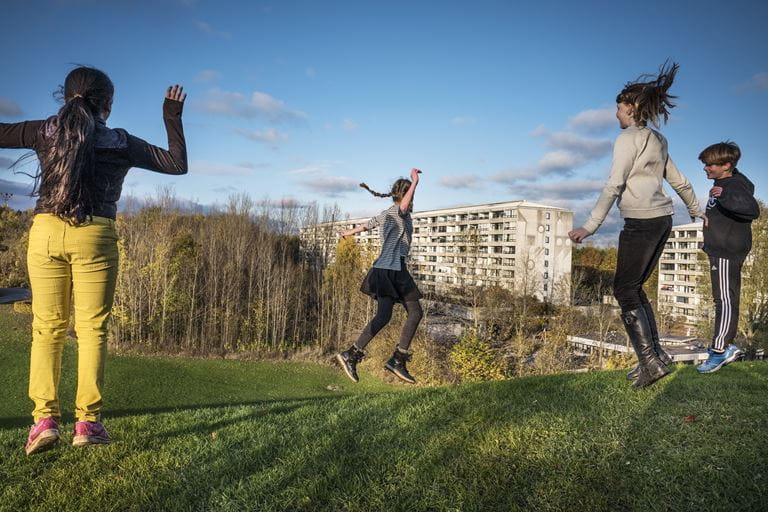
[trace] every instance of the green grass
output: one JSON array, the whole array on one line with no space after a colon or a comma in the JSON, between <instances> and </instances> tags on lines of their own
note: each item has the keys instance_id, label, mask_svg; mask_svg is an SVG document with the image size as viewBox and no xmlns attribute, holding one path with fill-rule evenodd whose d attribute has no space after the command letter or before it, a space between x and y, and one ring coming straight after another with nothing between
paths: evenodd
<instances>
[{"instance_id":1,"label":"green grass","mask_svg":"<svg viewBox=\"0 0 768 512\"><path fill-rule=\"evenodd\" d=\"M692 367L681 368L648 391L633 392L620 371L516 379L511 381L431 389L394 387L370 378L353 387L331 368L306 364L125 357L113 356L108 360L105 421L116 442L111 446L75 449L65 443L51 451L28 458L23 453L29 402L26 398L28 319L1 309L0 322L0 510L307 510L348 511L639 510L765 510L768 493L768 363L736 363L711 376L699 376ZM73 349L68 347L61 403L72 404Z\"/></svg>"}]
</instances>

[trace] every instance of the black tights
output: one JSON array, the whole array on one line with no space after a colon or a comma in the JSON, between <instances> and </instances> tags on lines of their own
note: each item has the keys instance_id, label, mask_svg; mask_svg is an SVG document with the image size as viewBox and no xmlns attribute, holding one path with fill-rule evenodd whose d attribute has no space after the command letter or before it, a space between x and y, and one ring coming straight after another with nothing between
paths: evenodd
<instances>
[{"instance_id":1,"label":"black tights","mask_svg":"<svg viewBox=\"0 0 768 512\"><path fill-rule=\"evenodd\" d=\"M377 299L378 302L376 315L363 330L355 344L358 349L363 350L367 345L380 330L388 324L391 318L394 305L394 298L382 296ZM423 313L419 300L407 301L403 304L407 313L407 317L398 344L398 348L403 351L408 351L413 337L422 318Z\"/></svg>"}]
</instances>

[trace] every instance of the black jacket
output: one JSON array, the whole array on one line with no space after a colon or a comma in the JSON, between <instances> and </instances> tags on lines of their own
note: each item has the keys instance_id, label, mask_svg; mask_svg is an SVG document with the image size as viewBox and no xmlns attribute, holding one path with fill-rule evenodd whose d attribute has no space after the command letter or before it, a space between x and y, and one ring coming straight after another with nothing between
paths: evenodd
<instances>
[{"instance_id":1,"label":"black jacket","mask_svg":"<svg viewBox=\"0 0 768 512\"><path fill-rule=\"evenodd\" d=\"M92 215L115 219L117 210L116 204L120 197L125 176L130 168L136 167L167 174L185 174L187 170L187 154L181 119L183 106L182 102L166 99L163 105L163 117L167 133L169 150L162 149L132 135L125 130L109 128L97 117L96 130L96 178L93 185L94 202ZM21 148L32 149L39 153L44 147L44 139L52 134L57 122L57 117L53 116L45 120L29 121L10 124L0 123L0 148ZM50 213L38 200L34 213ZM51 192L42 187L38 193L42 199ZM41 172L47 172L44 167Z\"/></svg>"},{"instance_id":2,"label":"black jacket","mask_svg":"<svg viewBox=\"0 0 768 512\"><path fill-rule=\"evenodd\" d=\"M723 187L722 194L718 198L710 197L706 207L706 215L708 219L708 225L704 227L704 241L703 250L710 256L743 261L751 249L752 243L751 222L759 216L759 206L754 196L754 184L744 175L735 168L732 176L715 180L713 186Z\"/></svg>"}]
</instances>

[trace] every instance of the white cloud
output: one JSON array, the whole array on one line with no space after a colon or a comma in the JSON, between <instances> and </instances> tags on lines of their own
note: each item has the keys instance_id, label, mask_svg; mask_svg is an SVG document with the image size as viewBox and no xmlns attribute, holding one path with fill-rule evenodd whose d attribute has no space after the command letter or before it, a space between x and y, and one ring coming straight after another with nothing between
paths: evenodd
<instances>
[{"instance_id":1,"label":"white cloud","mask_svg":"<svg viewBox=\"0 0 768 512\"><path fill-rule=\"evenodd\" d=\"M205 175L245 176L250 176L255 175L253 165L234 164L199 160L190 162L190 174Z\"/></svg>"},{"instance_id":2,"label":"white cloud","mask_svg":"<svg viewBox=\"0 0 768 512\"><path fill-rule=\"evenodd\" d=\"M358 181L350 178L337 176L326 175L322 175L305 179L300 182L305 188L324 195L328 197L339 197L350 191L356 190L359 186Z\"/></svg>"},{"instance_id":3,"label":"white cloud","mask_svg":"<svg viewBox=\"0 0 768 512\"><path fill-rule=\"evenodd\" d=\"M22 116L23 112L19 106L14 102L8 99L0 98L0 116L15 117Z\"/></svg>"},{"instance_id":4,"label":"white cloud","mask_svg":"<svg viewBox=\"0 0 768 512\"><path fill-rule=\"evenodd\" d=\"M273 147L277 147L278 143L288 140L288 135L271 128L259 131L250 131L239 129L233 130L238 134L253 141L265 143Z\"/></svg>"},{"instance_id":5,"label":"white cloud","mask_svg":"<svg viewBox=\"0 0 768 512\"><path fill-rule=\"evenodd\" d=\"M318 175L325 174L344 163L343 161L321 161L311 163L299 168L290 170L285 174L294 175Z\"/></svg>"},{"instance_id":6,"label":"white cloud","mask_svg":"<svg viewBox=\"0 0 768 512\"><path fill-rule=\"evenodd\" d=\"M195 25L198 30L203 33L224 39L231 40L231 34L227 32L218 30L212 27L209 23L201 21L196 21Z\"/></svg>"},{"instance_id":7,"label":"white cloud","mask_svg":"<svg viewBox=\"0 0 768 512\"><path fill-rule=\"evenodd\" d=\"M358 123L351 119L344 119L342 123L342 128L344 131L351 132L357 131L359 127Z\"/></svg>"},{"instance_id":8,"label":"white cloud","mask_svg":"<svg viewBox=\"0 0 768 512\"><path fill-rule=\"evenodd\" d=\"M250 119L264 119L274 123L281 123L306 120L308 116L303 112L290 109L281 101L263 92L255 91L248 97L241 93L237 92L224 91L215 87L207 93L205 97L196 104L197 108L208 113L232 117Z\"/></svg>"},{"instance_id":9,"label":"white cloud","mask_svg":"<svg viewBox=\"0 0 768 512\"><path fill-rule=\"evenodd\" d=\"M199 72L193 81L200 82L210 82L220 80L222 75L218 70L206 69Z\"/></svg>"},{"instance_id":10,"label":"white cloud","mask_svg":"<svg viewBox=\"0 0 768 512\"><path fill-rule=\"evenodd\" d=\"M598 109L591 109L583 111L570 118L568 125L569 129L591 133L600 133L617 126L617 120L615 116L615 109L607 107Z\"/></svg>"},{"instance_id":11,"label":"white cloud","mask_svg":"<svg viewBox=\"0 0 768 512\"><path fill-rule=\"evenodd\" d=\"M515 188L527 196L525 197L535 201L550 200L580 200L595 197L603 189L605 182L601 180L564 180L560 181L545 183L521 184Z\"/></svg>"},{"instance_id":12,"label":"white cloud","mask_svg":"<svg viewBox=\"0 0 768 512\"><path fill-rule=\"evenodd\" d=\"M464 175L442 176L439 180L439 184L444 187L454 189L479 189L483 181L480 177L474 174Z\"/></svg>"},{"instance_id":13,"label":"white cloud","mask_svg":"<svg viewBox=\"0 0 768 512\"><path fill-rule=\"evenodd\" d=\"M453 126L467 126L476 124L477 121L476 118L467 116L457 116L452 118L450 122Z\"/></svg>"}]
</instances>

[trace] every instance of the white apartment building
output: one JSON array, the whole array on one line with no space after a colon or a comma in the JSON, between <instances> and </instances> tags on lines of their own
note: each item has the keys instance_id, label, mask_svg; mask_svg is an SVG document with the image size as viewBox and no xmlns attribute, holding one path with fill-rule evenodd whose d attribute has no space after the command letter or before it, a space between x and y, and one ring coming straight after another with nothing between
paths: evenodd
<instances>
[{"instance_id":1,"label":"white apartment building","mask_svg":"<svg viewBox=\"0 0 768 512\"><path fill-rule=\"evenodd\" d=\"M685 323L693 325L699 320L700 310L700 296L697 283L706 270L707 266L700 263L701 247L703 243L703 226L700 222L674 226L659 261L658 298L658 306L659 312L685 318Z\"/></svg>"},{"instance_id":2,"label":"white apartment building","mask_svg":"<svg viewBox=\"0 0 768 512\"><path fill-rule=\"evenodd\" d=\"M573 213L564 209L525 201L511 201L416 212L412 214L414 228L409 269L422 290L452 296L463 287L497 285L545 300L560 303L570 301L571 265L571 242L566 234L572 229ZM338 242L338 231L366 222L366 217L304 227L302 231L302 242L326 254ZM356 235L358 241L378 251L379 238L378 229Z\"/></svg>"}]
</instances>

